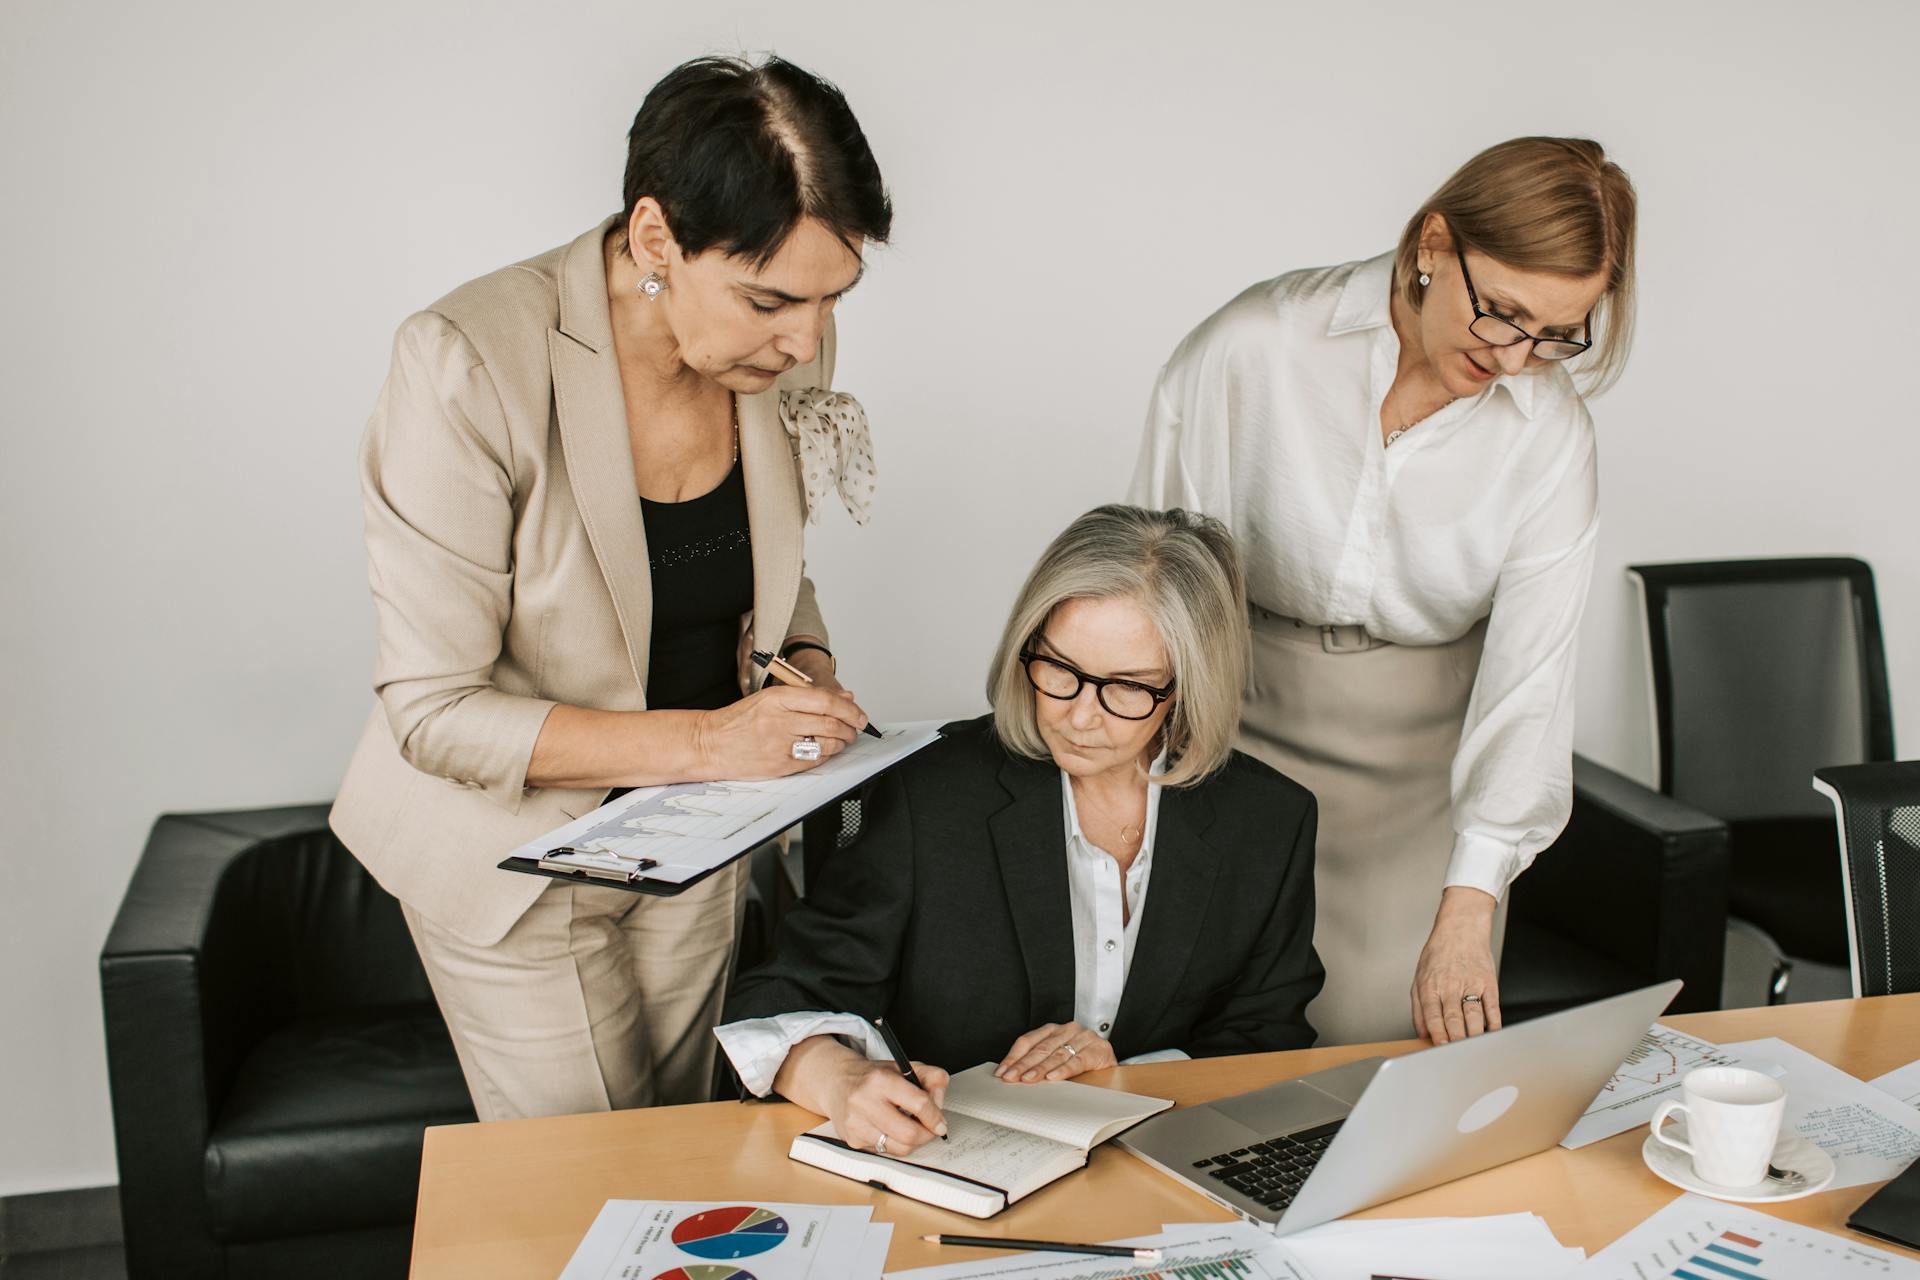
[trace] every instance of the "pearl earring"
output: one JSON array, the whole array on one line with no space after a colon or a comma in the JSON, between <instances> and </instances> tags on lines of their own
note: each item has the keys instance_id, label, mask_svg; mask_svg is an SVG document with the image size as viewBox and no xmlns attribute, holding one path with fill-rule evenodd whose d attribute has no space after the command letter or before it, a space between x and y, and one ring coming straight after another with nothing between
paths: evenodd
<instances>
[{"instance_id":1,"label":"pearl earring","mask_svg":"<svg viewBox=\"0 0 1920 1280\"><path fill-rule=\"evenodd\" d=\"M1431 282L1431 278L1427 273L1423 272L1418 275L1418 282L1421 287L1427 287Z\"/></svg>"},{"instance_id":2,"label":"pearl earring","mask_svg":"<svg viewBox=\"0 0 1920 1280\"><path fill-rule=\"evenodd\" d=\"M655 301L666 285L656 272L650 272L641 281L637 287L639 292L649 301Z\"/></svg>"}]
</instances>

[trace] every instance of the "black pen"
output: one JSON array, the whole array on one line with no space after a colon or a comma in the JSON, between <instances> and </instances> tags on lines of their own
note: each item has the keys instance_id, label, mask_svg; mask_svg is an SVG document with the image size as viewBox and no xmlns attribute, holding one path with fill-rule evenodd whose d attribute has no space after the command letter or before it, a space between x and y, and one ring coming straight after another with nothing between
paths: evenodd
<instances>
[{"instance_id":1,"label":"black pen","mask_svg":"<svg viewBox=\"0 0 1920 1280\"><path fill-rule=\"evenodd\" d=\"M767 671L770 677L778 677L782 683L809 686L815 684L812 679L781 657L765 651L753 650L750 655L752 661L758 666ZM877 739L885 737L870 721L861 731Z\"/></svg>"},{"instance_id":2,"label":"black pen","mask_svg":"<svg viewBox=\"0 0 1920 1280\"><path fill-rule=\"evenodd\" d=\"M926 1242L940 1245L1076 1253L1127 1258L1143 1262L1156 1263L1163 1260L1163 1252L1159 1248L1084 1244L1004 1238L928 1234L921 1237Z\"/></svg>"},{"instance_id":3,"label":"black pen","mask_svg":"<svg viewBox=\"0 0 1920 1280\"><path fill-rule=\"evenodd\" d=\"M899 1070L906 1081L925 1092L925 1087L915 1073L901 1043L890 1025L884 1017L876 1017L870 1022L880 1033ZM938 1134L943 1141L947 1141L947 1134Z\"/></svg>"}]
</instances>

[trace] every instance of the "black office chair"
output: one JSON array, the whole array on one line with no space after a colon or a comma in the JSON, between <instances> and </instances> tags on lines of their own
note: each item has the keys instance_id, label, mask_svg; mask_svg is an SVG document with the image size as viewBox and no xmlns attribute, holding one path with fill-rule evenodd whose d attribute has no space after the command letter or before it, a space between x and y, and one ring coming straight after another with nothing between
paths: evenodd
<instances>
[{"instance_id":1,"label":"black office chair","mask_svg":"<svg viewBox=\"0 0 1920 1280\"><path fill-rule=\"evenodd\" d=\"M1770 1003L1786 999L1796 961L1807 978L1826 978L1837 995L1847 957L1845 913L1833 826L1805 780L1822 766L1892 760L1893 738L1886 668L1873 577L1866 563L1842 557L1639 565L1628 568L1642 589L1654 696L1659 790L1729 822L1731 845L1729 882L1730 940L1737 945L1743 933L1764 947L1771 969L1767 986Z\"/></svg>"},{"instance_id":2,"label":"black office chair","mask_svg":"<svg viewBox=\"0 0 1920 1280\"><path fill-rule=\"evenodd\" d=\"M1511 887L1499 982L1503 1021L1518 1022L1676 977L1686 984L1668 1012L1693 1012L1719 1008L1723 974L1728 844L1727 824L1576 754L1573 760L1574 800L1567 828Z\"/></svg>"},{"instance_id":3,"label":"black office chair","mask_svg":"<svg viewBox=\"0 0 1920 1280\"><path fill-rule=\"evenodd\" d=\"M1852 990L1855 997L1920 992L1920 760L1824 768L1815 772L1814 788L1833 802L1842 862Z\"/></svg>"},{"instance_id":4,"label":"black office chair","mask_svg":"<svg viewBox=\"0 0 1920 1280\"><path fill-rule=\"evenodd\" d=\"M424 1128L475 1119L465 1083L398 905L331 835L323 805L252 811L166 815L155 823L100 957L106 1039L128 1275L135 1280L404 1276L407 1272Z\"/></svg>"}]
</instances>

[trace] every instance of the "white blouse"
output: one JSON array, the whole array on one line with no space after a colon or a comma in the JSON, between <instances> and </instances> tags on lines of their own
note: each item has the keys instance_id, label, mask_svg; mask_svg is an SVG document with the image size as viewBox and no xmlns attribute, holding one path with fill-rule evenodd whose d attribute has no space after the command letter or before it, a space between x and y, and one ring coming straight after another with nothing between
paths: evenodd
<instances>
[{"instance_id":1,"label":"white blouse","mask_svg":"<svg viewBox=\"0 0 1920 1280\"><path fill-rule=\"evenodd\" d=\"M1069 774L1060 772L1067 837L1066 854L1075 961L1074 1020L1106 1038L1121 1003L1147 898L1162 787L1151 781L1141 847L1123 876L1117 862L1087 838L1080 825ZM891 1059L884 1041L863 1018L852 1014L806 1010L719 1025L714 1031L745 1087L756 1096L767 1096L790 1048L815 1035L836 1035L874 1061ZM1128 1064L1186 1058L1184 1050L1159 1050L1127 1059ZM1150 778L1164 772L1168 761L1164 753L1150 769Z\"/></svg>"},{"instance_id":2,"label":"white blouse","mask_svg":"<svg viewBox=\"0 0 1920 1280\"><path fill-rule=\"evenodd\" d=\"M1403 646L1449 643L1487 617L1484 647L1451 776L1455 841L1446 881L1499 894L1564 827L1570 813L1575 641L1590 581L1597 530L1597 476L1592 421L1564 366L1553 364L1497 379L1473 397L1452 402L1385 446L1379 412L1396 373L1399 342L1388 317L1393 255L1366 261L1284 275L1248 289L1200 325L1177 347L1155 385L1131 497L1137 504L1200 510L1228 522L1243 552L1251 601L1271 611L1313 624L1361 625L1377 638Z\"/></svg>"}]
</instances>

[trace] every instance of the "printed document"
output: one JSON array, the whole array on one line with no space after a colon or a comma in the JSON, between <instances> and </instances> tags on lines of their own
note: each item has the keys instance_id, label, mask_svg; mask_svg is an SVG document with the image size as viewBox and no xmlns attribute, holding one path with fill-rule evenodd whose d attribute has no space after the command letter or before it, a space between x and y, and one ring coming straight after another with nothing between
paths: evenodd
<instances>
[{"instance_id":1,"label":"printed document","mask_svg":"<svg viewBox=\"0 0 1920 1280\"><path fill-rule=\"evenodd\" d=\"M1574 1280L1646 1280L1650 1277L1696 1276L1740 1280L1920 1280L1920 1264L1845 1238L1753 1210L1690 1193L1680 1196L1590 1259L1574 1276Z\"/></svg>"},{"instance_id":2,"label":"printed document","mask_svg":"<svg viewBox=\"0 0 1920 1280\"><path fill-rule=\"evenodd\" d=\"M658 864L645 871L645 878L679 884L720 866L780 834L881 771L936 741L941 721L923 721L894 726L879 740L857 734L854 744L813 769L773 780L682 783L634 789L576 820L514 850L510 857L537 860L562 847L576 851L555 860L582 866L630 873L642 857Z\"/></svg>"}]
</instances>

